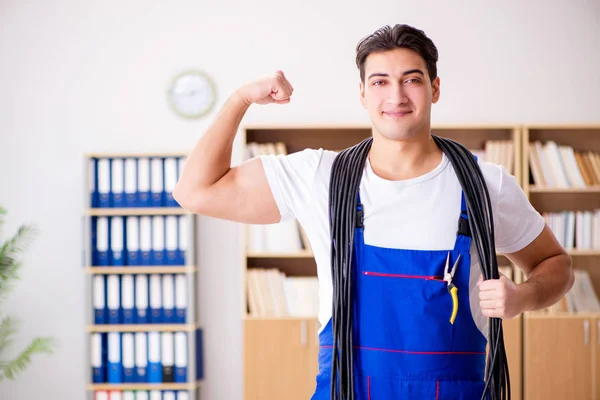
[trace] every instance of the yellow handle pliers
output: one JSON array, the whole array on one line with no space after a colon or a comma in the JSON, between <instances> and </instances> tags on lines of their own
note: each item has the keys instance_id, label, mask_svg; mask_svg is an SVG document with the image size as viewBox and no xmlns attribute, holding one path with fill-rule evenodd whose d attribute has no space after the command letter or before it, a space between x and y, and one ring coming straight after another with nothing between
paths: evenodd
<instances>
[{"instance_id":1,"label":"yellow handle pliers","mask_svg":"<svg viewBox=\"0 0 600 400\"><path fill-rule=\"evenodd\" d=\"M452 282L456 269L460 259L460 253L453 266L450 271L450 251L448 254L445 266L444 276L443 280L447 283L448 291L452 297L453 305L453 310L450 319L450 323L453 324L457 315L458 309L458 300L457 293L458 289Z\"/></svg>"}]
</instances>

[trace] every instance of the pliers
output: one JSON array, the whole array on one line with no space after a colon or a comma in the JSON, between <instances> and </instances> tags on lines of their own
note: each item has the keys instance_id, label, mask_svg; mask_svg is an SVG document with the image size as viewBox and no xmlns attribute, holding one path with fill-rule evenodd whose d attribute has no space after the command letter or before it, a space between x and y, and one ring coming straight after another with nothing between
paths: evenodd
<instances>
[{"instance_id":1,"label":"pliers","mask_svg":"<svg viewBox=\"0 0 600 400\"><path fill-rule=\"evenodd\" d=\"M460 253L453 266L450 271L450 251L448 254L445 266L444 276L443 280L447 283L448 291L452 297L453 305L453 309L452 314L450 318L450 323L453 324L458 312L458 300L457 293L458 289L452 282L456 269L460 259Z\"/></svg>"}]
</instances>

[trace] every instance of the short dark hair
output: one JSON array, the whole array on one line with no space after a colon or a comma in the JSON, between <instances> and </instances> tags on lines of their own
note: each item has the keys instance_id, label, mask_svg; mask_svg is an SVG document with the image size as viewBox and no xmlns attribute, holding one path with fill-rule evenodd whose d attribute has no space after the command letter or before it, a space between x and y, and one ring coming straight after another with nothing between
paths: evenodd
<instances>
[{"instance_id":1,"label":"short dark hair","mask_svg":"<svg viewBox=\"0 0 600 400\"><path fill-rule=\"evenodd\" d=\"M392 27L388 25L382 27L373 33L361 39L356 48L356 64L360 71L360 79L364 82L365 77L364 66L368 55L374 52L379 52L403 48L409 49L416 52L424 59L431 82L437 77L437 71L438 51L432 40L426 36L424 32L411 26L403 24L397 24Z\"/></svg>"}]
</instances>

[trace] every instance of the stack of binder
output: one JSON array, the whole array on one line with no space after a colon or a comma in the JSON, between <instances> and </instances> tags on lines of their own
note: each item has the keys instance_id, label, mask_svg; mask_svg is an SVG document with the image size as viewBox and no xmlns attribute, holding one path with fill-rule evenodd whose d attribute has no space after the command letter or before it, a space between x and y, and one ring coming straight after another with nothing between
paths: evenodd
<instances>
[{"instance_id":1,"label":"stack of binder","mask_svg":"<svg viewBox=\"0 0 600 400\"><path fill-rule=\"evenodd\" d=\"M97 154L86 157L90 181L88 200L85 265L90 267L90 288L87 298L90 311L89 324L89 349L88 356L90 369L88 390L92 391L96 400L197 400L197 384L203 377L202 353L203 349L202 330L197 326L195 282L196 278L195 253L191 245L195 242L195 217L179 207L171 195L185 160L185 155L137 154L126 155Z\"/></svg>"},{"instance_id":2,"label":"stack of binder","mask_svg":"<svg viewBox=\"0 0 600 400\"><path fill-rule=\"evenodd\" d=\"M100 325L111 324L183 324L188 323L188 276L184 274L146 274L102 275L98 274L93 277L93 285L92 290L94 314L94 324Z\"/></svg>"},{"instance_id":3,"label":"stack of binder","mask_svg":"<svg viewBox=\"0 0 600 400\"><path fill-rule=\"evenodd\" d=\"M99 156L89 158L90 174L89 178L90 192L90 203L92 208L160 207L180 207L173 197L172 193L181 172L186 156L177 156L161 157L157 156L145 157L119 157Z\"/></svg>"},{"instance_id":4,"label":"stack of binder","mask_svg":"<svg viewBox=\"0 0 600 400\"><path fill-rule=\"evenodd\" d=\"M91 247L93 264L99 266L140 266L163 265L186 265L188 230L187 222L189 217L185 215L136 215L120 216L94 216L91 220Z\"/></svg>"}]
</instances>

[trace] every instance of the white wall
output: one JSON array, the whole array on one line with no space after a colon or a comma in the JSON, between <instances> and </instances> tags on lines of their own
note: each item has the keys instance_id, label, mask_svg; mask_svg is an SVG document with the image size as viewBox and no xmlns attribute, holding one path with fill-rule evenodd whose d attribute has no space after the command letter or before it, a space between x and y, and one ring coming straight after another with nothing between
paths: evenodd
<instances>
[{"instance_id":1,"label":"white wall","mask_svg":"<svg viewBox=\"0 0 600 400\"><path fill-rule=\"evenodd\" d=\"M219 85L219 106L230 92L249 79L282 68L295 86L293 102L286 106L252 107L246 122L368 123L358 100L358 75L354 65L354 49L359 38L385 24L404 22L423 28L440 50L441 101L434 107L434 123L599 123L597 95L600 90L600 2L570 0L481 2L422 2L398 0L281 2L261 0L259 6L236 0L163 2L139 1L46 1L0 0L0 204L10 210L6 230L11 233L20 222L33 221L42 231L26 258L21 282L0 310L21 317L22 324L16 348L38 335L56 335L62 345L58 353L50 357L36 357L32 366L14 383L0 383L0 399L84 399L84 382L90 368L84 363L84 278L81 269L81 223L84 200L82 153L90 151L188 150L202 134L210 119L192 122L176 118L167 107L165 92L170 77L186 67L198 67L210 73ZM242 381L239 255L238 225L202 218L198 245L201 271L199 275L201 322L205 329L205 381L201 389L204 400L240 400L243 392Z\"/></svg>"}]
</instances>

